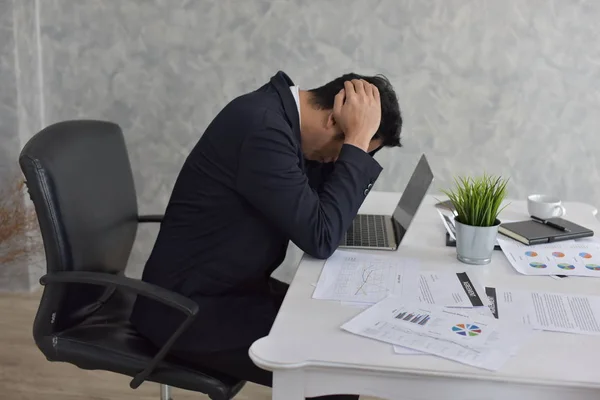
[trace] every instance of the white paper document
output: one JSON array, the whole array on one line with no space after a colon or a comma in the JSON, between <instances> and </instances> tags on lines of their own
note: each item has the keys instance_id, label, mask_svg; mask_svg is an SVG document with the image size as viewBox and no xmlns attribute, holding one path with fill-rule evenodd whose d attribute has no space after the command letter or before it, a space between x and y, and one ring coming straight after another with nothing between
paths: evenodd
<instances>
[{"instance_id":1,"label":"white paper document","mask_svg":"<svg viewBox=\"0 0 600 400\"><path fill-rule=\"evenodd\" d=\"M428 353L427 353L412 349L401 346L393 346L394 353L400 355L428 355Z\"/></svg>"},{"instance_id":2,"label":"white paper document","mask_svg":"<svg viewBox=\"0 0 600 400\"><path fill-rule=\"evenodd\" d=\"M492 304L491 308L495 316L502 321L518 322L530 326L535 329L543 330L583 334L600 335L600 296L592 296L522 291L512 291L487 287L486 291Z\"/></svg>"},{"instance_id":3,"label":"white paper document","mask_svg":"<svg viewBox=\"0 0 600 400\"><path fill-rule=\"evenodd\" d=\"M488 300L483 286L473 279L465 272L456 273L449 271L424 271L420 273L418 285L419 289L418 296L418 302L423 303L451 307L479 307L488 306Z\"/></svg>"},{"instance_id":4,"label":"white paper document","mask_svg":"<svg viewBox=\"0 0 600 400\"><path fill-rule=\"evenodd\" d=\"M528 246L510 238L499 236L498 240L504 253L513 267L519 272L526 275L566 275L600 277L600 243L594 240L575 240Z\"/></svg>"},{"instance_id":5,"label":"white paper document","mask_svg":"<svg viewBox=\"0 0 600 400\"><path fill-rule=\"evenodd\" d=\"M366 304L374 304L391 294L412 299L417 296L417 285L419 270L418 262L415 260L386 255L376 255L338 250L326 261L312 298L327 300L337 300L345 302L354 302Z\"/></svg>"},{"instance_id":6,"label":"white paper document","mask_svg":"<svg viewBox=\"0 0 600 400\"><path fill-rule=\"evenodd\" d=\"M492 317L457 309L453 309L415 303L405 303L394 297L388 297L360 314L343 325L342 329L356 334L396 345L396 349L409 348L485 369L498 370L533 332L531 328L515 322L506 327Z\"/></svg>"},{"instance_id":7,"label":"white paper document","mask_svg":"<svg viewBox=\"0 0 600 400\"><path fill-rule=\"evenodd\" d=\"M472 307L468 312L489 317L493 317L489 307L489 301L484 288L479 282L472 281L466 273L442 272L436 272L424 271L420 274L419 281L419 292L417 300L421 303L443 305L450 307L465 307L465 309ZM427 353L400 346L394 346L394 353L402 355L423 355Z\"/></svg>"},{"instance_id":8,"label":"white paper document","mask_svg":"<svg viewBox=\"0 0 600 400\"><path fill-rule=\"evenodd\" d=\"M481 345L486 342L489 336L494 333L499 323L494 317L465 313L460 310L415 303L405 303L394 296L384 300L362 313L363 322L368 321L385 322L433 337L471 346Z\"/></svg>"},{"instance_id":9,"label":"white paper document","mask_svg":"<svg viewBox=\"0 0 600 400\"><path fill-rule=\"evenodd\" d=\"M476 315L490 317L494 317L489 307L477 307L479 308L465 309L461 310L461 313L470 315L471 316ZM430 353L428 353L419 351L402 346L394 345L393 347L395 354L404 355L426 355ZM516 353L516 349L513 349L513 353Z\"/></svg>"}]
</instances>

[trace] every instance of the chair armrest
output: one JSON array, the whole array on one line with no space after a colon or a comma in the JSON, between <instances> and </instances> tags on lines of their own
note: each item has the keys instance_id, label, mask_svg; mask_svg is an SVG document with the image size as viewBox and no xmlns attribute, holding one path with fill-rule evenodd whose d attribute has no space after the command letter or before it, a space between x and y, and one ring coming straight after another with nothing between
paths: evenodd
<instances>
[{"instance_id":1,"label":"chair armrest","mask_svg":"<svg viewBox=\"0 0 600 400\"><path fill-rule=\"evenodd\" d=\"M55 283L74 283L91 284L105 286L116 286L165 304L182 312L187 316L195 316L198 311L198 306L196 302L178 293L171 291L150 283L120 275L115 275L107 273L92 272L86 271L75 271L71 272L56 272L45 275L40 278L40 284L45 285Z\"/></svg>"},{"instance_id":2,"label":"chair armrest","mask_svg":"<svg viewBox=\"0 0 600 400\"><path fill-rule=\"evenodd\" d=\"M141 223L162 223L164 216L165 215L154 214L152 215L144 215L138 216L138 222Z\"/></svg>"},{"instance_id":3,"label":"chair armrest","mask_svg":"<svg viewBox=\"0 0 600 400\"><path fill-rule=\"evenodd\" d=\"M75 271L71 272L57 272L48 274L41 277L40 281L41 285L73 283L88 284L106 286L111 287L112 286L127 290L167 305L180 311L186 315L186 319L171 336L146 367L146 368L135 376L130 383L130 387L134 389L140 386L143 382L153 371L166 355L179 336L186 330L196 317L199 309L198 305L192 300L180 294L143 281L119 275L114 275L107 273L103 273L84 271Z\"/></svg>"}]
</instances>

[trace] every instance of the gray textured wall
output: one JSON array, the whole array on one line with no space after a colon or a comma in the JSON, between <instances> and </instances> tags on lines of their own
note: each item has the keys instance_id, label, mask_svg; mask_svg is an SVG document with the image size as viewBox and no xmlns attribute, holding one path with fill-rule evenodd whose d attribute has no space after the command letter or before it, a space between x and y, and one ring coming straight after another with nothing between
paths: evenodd
<instances>
[{"instance_id":1,"label":"gray textured wall","mask_svg":"<svg viewBox=\"0 0 600 400\"><path fill-rule=\"evenodd\" d=\"M7 191L2 186L11 179L14 172L14 155L17 151L20 143L18 133L17 94L14 65L15 61L14 52L15 45L14 30L14 22L12 16L12 4L0 1L0 193ZM0 265L0 290L11 285L18 290L28 287L27 275L24 276L18 268L11 264L6 266ZM0 258L6 249L7 244L0 244Z\"/></svg>"},{"instance_id":2,"label":"gray textured wall","mask_svg":"<svg viewBox=\"0 0 600 400\"><path fill-rule=\"evenodd\" d=\"M11 191L20 175L17 158L24 139L42 127L42 98L40 89L37 28L36 23L36 0L0 0L0 196L4 196ZM11 262L0 265L0 291L7 290L22 291L35 286L44 269L42 252L38 242L40 237L33 232L16 235L10 243L0 243L0 259L6 249L16 243L29 249L30 253ZM21 201L26 202L29 200L22 197ZM0 204L7 204L0 198Z\"/></svg>"},{"instance_id":3,"label":"gray textured wall","mask_svg":"<svg viewBox=\"0 0 600 400\"><path fill-rule=\"evenodd\" d=\"M555 193L566 199L600 204L599 168L596 155L600 149L597 128L600 124L600 46L597 39L600 33L600 2L567 0L499 0L471 1L447 0L286 0L188 0L102 1L90 0L44 0L39 2L43 87L41 106L44 124L77 117L106 118L120 123L127 135L142 211L155 212L164 208L180 165L215 113L232 97L261 85L280 68L285 71L303 88L313 87L344 72L385 73L397 89L405 119L404 148L377 155L385 169L375 188L382 190L402 190L420 153L427 152L437 178L434 190L447 186L453 174L490 172L510 175L510 197L521 198L532 192ZM133 264L141 264L153 239L154 232L142 231ZM0 88L10 88L11 73L0 75ZM12 96L3 93L0 98L0 114L4 103L14 104ZM0 28L0 49L11 47ZM1 13L0 26L10 25L12 19ZM289 265L296 261L299 253L294 252ZM25 94L37 89L20 88Z\"/></svg>"},{"instance_id":4,"label":"gray textured wall","mask_svg":"<svg viewBox=\"0 0 600 400\"><path fill-rule=\"evenodd\" d=\"M18 149L20 143L18 133L17 96L15 61L15 47L14 24L12 9L12 3L0 1L0 179L5 180L10 176L13 163L15 159L14 154Z\"/></svg>"}]
</instances>

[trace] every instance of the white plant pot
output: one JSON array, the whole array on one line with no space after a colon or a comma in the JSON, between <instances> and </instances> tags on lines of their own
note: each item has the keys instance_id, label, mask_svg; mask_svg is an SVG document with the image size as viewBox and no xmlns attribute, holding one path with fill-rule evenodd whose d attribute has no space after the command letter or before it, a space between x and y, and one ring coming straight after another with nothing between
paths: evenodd
<instances>
[{"instance_id":1,"label":"white plant pot","mask_svg":"<svg viewBox=\"0 0 600 400\"><path fill-rule=\"evenodd\" d=\"M464 263L478 265L490 264L495 245L500 221L496 219L496 225L488 227L483 227L467 225L460 222L455 217L456 237L456 244L457 258Z\"/></svg>"}]
</instances>

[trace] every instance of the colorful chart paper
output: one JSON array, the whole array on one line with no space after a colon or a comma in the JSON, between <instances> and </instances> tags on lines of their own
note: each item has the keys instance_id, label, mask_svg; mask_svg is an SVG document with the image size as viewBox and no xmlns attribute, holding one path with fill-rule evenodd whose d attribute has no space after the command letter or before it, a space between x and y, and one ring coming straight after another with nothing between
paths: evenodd
<instances>
[{"instance_id":1,"label":"colorful chart paper","mask_svg":"<svg viewBox=\"0 0 600 400\"><path fill-rule=\"evenodd\" d=\"M574 270L575 268L575 266L571 264L565 263L560 263L556 265L563 270Z\"/></svg>"},{"instance_id":2,"label":"colorful chart paper","mask_svg":"<svg viewBox=\"0 0 600 400\"><path fill-rule=\"evenodd\" d=\"M556 242L538 245L526 245L501 234L498 238L498 242L511 265L519 272L526 275L566 275L600 277L600 239L594 238Z\"/></svg>"},{"instance_id":3,"label":"colorful chart paper","mask_svg":"<svg viewBox=\"0 0 600 400\"><path fill-rule=\"evenodd\" d=\"M479 327L479 326L472 324L457 324L450 329L457 334L462 336L466 336L470 337L477 336L482 333L482 331Z\"/></svg>"},{"instance_id":4,"label":"colorful chart paper","mask_svg":"<svg viewBox=\"0 0 600 400\"><path fill-rule=\"evenodd\" d=\"M547 265L543 263L539 262L531 262L529 265L534 268L547 268Z\"/></svg>"}]
</instances>

